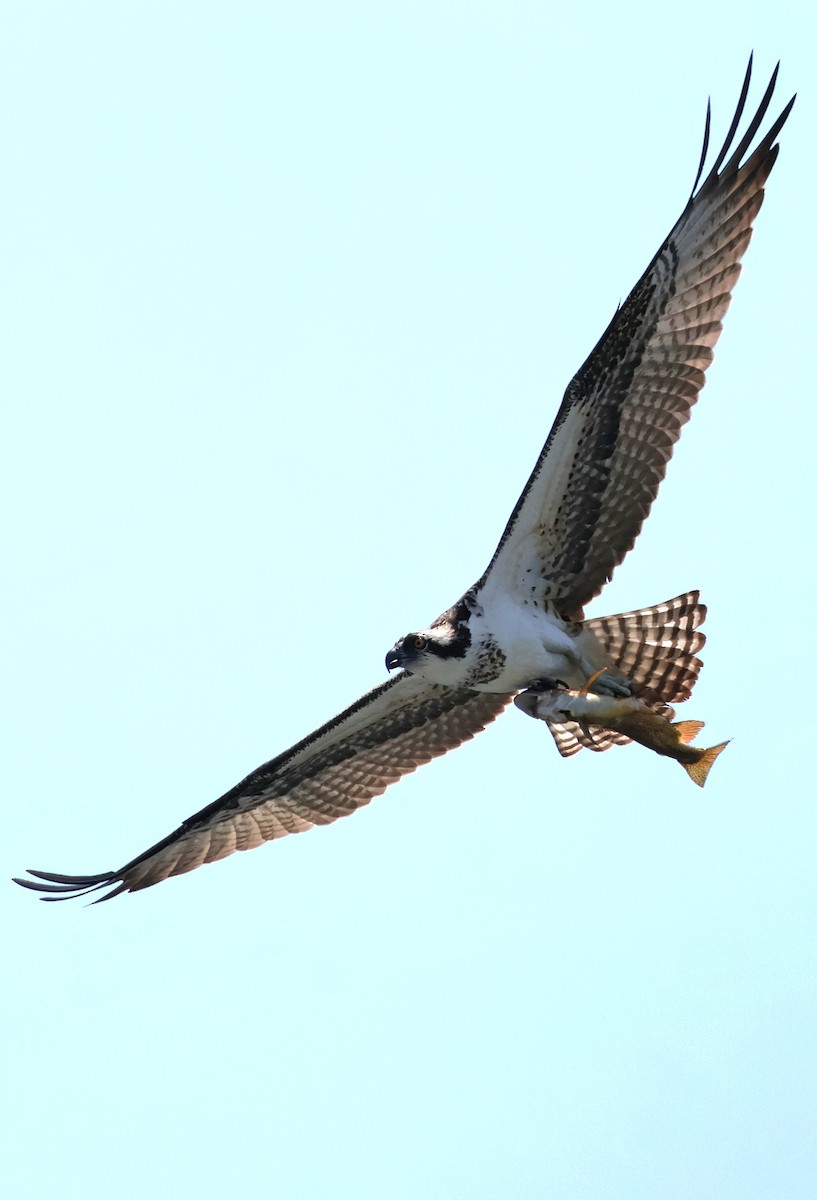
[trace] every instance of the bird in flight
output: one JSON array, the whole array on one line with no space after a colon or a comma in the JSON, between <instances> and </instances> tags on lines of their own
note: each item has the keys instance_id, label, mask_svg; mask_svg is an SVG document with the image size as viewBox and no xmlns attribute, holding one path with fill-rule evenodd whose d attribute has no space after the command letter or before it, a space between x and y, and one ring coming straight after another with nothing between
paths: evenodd
<instances>
[{"instance_id":1,"label":"bird in flight","mask_svg":"<svg viewBox=\"0 0 817 1200\"><path fill-rule=\"evenodd\" d=\"M752 78L750 59L735 113L721 149L705 175L711 123L708 106L701 158L690 198L665 241L566 390L551 431L483 576L430 625L400 638L386 656L386 669L400 671L314 732L258 769L120 869L87 876L34 871L16 882L52 901L103 890L97 901L144 888L263 842L331 822L360 808L404 775L478 734L522 693L541 694L543 688L583 689L591 678L594 695L636 697L651 711L667 716L671 705L688 698L702 663L696 654L705 641L698 628L706 613L696 591L638 611L585 619L583 607L597 595L635 541L654 500L674 446L702 386L779 147L776 140L795 102L791 99L755 145L774 93L777 67L745 132L737 138ZM548 723L560 753L569 757L584 746L598 751L630 740L623 732L567 719ZM534 716L535 704L517 706Z\"/></svg>"}]
</instances>

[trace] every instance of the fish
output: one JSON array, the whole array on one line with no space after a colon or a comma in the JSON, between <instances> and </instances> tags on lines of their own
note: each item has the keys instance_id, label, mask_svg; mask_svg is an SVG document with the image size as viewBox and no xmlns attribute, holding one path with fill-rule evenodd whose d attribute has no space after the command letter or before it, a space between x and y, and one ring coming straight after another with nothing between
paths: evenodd
<instances>
[{"instance_id":1,"label":"fish","mask_svg":"<svg viewBox=\"0 0 817 1200\"><path fill-rule=\"evenodd\" d=\"M617 696L596 694L590 691L596 676L592 676L580 690L569 689L556 681L535 684L515 697L514 704L532 718L558 723L568 720L578 722L591 739L593 726L615 731L658 754L677 761L696 785L703 787L715 761L728 744L729 739L708 748L695 747L690 744L704 726L704 722L695 720L674 721L636 696Z\"/></svg>"}]
</instances>

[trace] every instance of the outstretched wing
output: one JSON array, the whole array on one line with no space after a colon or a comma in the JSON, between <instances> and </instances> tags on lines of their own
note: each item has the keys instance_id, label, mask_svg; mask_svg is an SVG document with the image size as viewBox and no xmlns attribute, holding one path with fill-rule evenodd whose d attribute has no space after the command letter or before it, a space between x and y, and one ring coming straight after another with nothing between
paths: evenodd
<instances>
[{"instance_id":1,"label":"outstretched wing","mask_svg":"<svg viewBox=\"0 0 817 1200\"><path fill-rule=\"evenodd\" d=\"M769 107L777 75L777 68L747 129L729 157L746 102L751 74L751 58L735 115L714 166L699 187L708 148L710 117L708 109L702 156L692 195L674 228L566 392L551 433L506 528L481 586L539 601L551 599L566 613L574 612L596 595L632 546L654 500L675 443L704 382L740 267L778 150L775 141L792 107L792 98L748 158L749 151Z\"/></svg>"},{"instance_id":2,"label":"outstretched wing","mask_svg":"<svg viewBox=\"0 0 817 1200\"><path fill-rule=\"evenodd\" d=\"M22 886L44 893L43 900L64 899L110 886L112 890L98 899L109 899L122 892L138 890L230 855L233 851L251 849L266 841L332 822L364 805L404 775L476 735L510 703L511 695L475 692L425 683L419 677L402 673L367 694L327 724L251 774L216 801L182 823L173 833L116 871L90 876L72 876L29 870L32 879L16 879Z\"/></svg>"}]
</instances>

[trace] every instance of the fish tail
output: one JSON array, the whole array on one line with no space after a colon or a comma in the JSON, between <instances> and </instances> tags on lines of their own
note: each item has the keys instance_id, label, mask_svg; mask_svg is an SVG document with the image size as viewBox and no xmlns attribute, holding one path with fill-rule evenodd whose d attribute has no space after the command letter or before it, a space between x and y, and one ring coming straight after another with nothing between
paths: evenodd
<instances>
[{"instance_id":1,"label":"fish tail","mask_svg":"<svg viewBox=\"0 0 817 1200\"><path fill-rule=\"evenodd\" d=\"M699 758L694 762L682 764L689 776L698 786L703 787L712 766L718 756L729 743L725 741L708 749L702 750Z\"/></svg>"},{"instance_id":2,"label":"fish tail","mask_svg":"<svg viewBox=\"0 0 817 1200\"><path fill-rule=\"evenodd\" d=\"M681 742L685 744L691 743L704 726L704 722L693 720L687 720L674 723L674 728Z\"/></svg>"}]
</instances>

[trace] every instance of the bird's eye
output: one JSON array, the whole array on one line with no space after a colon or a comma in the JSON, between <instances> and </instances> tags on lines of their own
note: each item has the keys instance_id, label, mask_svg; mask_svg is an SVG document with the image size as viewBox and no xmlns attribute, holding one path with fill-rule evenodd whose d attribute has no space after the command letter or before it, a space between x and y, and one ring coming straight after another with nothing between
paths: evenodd
<instances>
[{"instance_id":1,"label":"bird's eye","mask_svg":"<svg viewBox=\"0 0 817 1200\"><path fill-rule=\"evenodd\" d=\"M422 651L426 648L427 642L426 638L421 635L414 635L413 640L413 648L417 651Z\"/></svg>"}]
</instances>

